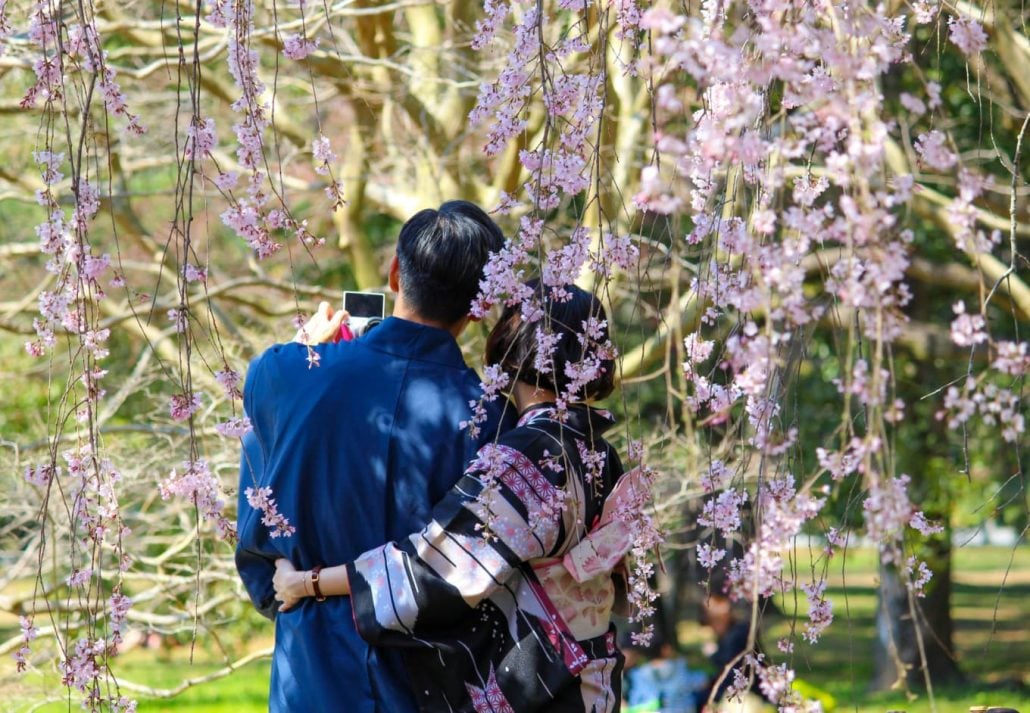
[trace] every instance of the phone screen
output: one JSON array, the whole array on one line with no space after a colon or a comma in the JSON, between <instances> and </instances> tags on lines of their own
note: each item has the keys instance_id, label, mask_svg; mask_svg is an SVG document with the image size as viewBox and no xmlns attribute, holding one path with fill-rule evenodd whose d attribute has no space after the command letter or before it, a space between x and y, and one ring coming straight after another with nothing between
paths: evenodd
<instances>
[{"instance_id":1,"label":"phone screen","mask_svg":"<svg viewBox=\"0 0 1030 713\"><path fill-rule=\"evenodd\" d=\"M344 292L343 308L349 313L352 318L383 318L385 313L385 295L381 293L369 292Z\"/></svg>"}]
</instances>

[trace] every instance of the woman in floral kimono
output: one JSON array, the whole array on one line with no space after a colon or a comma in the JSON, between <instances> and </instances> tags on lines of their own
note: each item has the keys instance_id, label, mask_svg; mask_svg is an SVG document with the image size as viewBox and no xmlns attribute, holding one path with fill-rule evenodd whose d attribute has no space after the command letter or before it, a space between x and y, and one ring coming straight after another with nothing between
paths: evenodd
<instances>
[{"instance_id":1,"label":"woman in floral kimono","mask_svg":"<svg viewBox=\"0 0 1030 713\"><path fill-rule=\"evenodd\" d=\"M484 448L443 501L436 506L429 526L404 541L385 544L344 565L299 572L282 559L274 583L284 611L307 596L351 595L358 633L373 645L405 647L414 690L422 710L515 713L541 710L598 713L620 710L622 661L610 617L617 592L612 572L628 548L628 532L605 506L623 472L617 453L601 436L613 423L611 415L585 403L608 395L613 389L613 360L603 308L592 295L572 285L553 292L531 281L542 314L537 321L527 321L518 308L508 308L488 338L486 360L501 367L520 415L518 426ZM553 345L553 354L537 353L540 343Z\"/></svg>"}]
</instances>

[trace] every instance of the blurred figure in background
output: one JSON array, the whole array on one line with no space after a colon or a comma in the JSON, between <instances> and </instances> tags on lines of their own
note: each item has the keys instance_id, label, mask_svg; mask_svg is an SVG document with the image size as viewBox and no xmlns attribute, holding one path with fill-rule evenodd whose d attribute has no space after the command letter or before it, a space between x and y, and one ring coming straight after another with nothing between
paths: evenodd
<instances>
[{"instance_id":1,"label":"blurred figure in background","mask_svg":"<svg viewBox=\"0 0 1030 713\"><path fill-rule=\"evenodd\" d=\"M703 695L707 687L707 676L702 672L691 667L674 642L669 642L658 627L649 645L643 646L629 642L624 645L626 660L626 671L624 679L627 706L626 713L696 713L704 700Z\"/></svg>"},{"instance_id":2,"label":"blurred figure in background","mask_svg":"<svg viewBox=\"0 0 1030 713\"><path fill-rule=\"evenodd\" d=\"M742 667L744 655L748 652L750 622L736 617L731 600L723 594L712 593L700 603L700 623L711 628L716 636L715 648L708 658L715 671L703 689L698 708L719 713L756 713L766 708L758 692L757 679L752 685L750 690L745 692L741 699L728 700L727 691L734 682L734 671ZM757 653L761 650L757 638L752 652ZM704 708L709 698L714 702L714 707Z\"/></svg>"}]
</instances>

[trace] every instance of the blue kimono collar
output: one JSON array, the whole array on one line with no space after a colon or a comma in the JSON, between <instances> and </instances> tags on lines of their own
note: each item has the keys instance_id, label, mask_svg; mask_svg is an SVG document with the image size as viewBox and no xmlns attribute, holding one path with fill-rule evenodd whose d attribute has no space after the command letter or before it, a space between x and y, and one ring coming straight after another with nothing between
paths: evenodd
<instances>
[{"instance_id":1,"label":"blue kimono collar","mask_svg":"<svg viewBox=\"0 0 1030 713\"><path fill-rule=\"evenodd\" d=\"M455 338L451 333L443 329L422 324L396 317L390 316L360 339L361 343L368 348L398 356L450 366L467 366Z\"/></svg>"}]
</instances>

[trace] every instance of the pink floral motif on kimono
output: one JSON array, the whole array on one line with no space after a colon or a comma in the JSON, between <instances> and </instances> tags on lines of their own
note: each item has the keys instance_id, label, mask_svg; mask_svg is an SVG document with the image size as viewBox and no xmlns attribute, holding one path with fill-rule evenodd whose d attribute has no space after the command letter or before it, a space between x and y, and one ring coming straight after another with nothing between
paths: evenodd
<instances>
[{"instance_id":1,"label":"pink floral motif on kimono","mask_svg":"<svg viewBox=\"0 0 1030 713\"><path fill-rule=\"evenodd\" d=\"M505 697L497 682L495 668L491 665L487 682L485 688L479 688L466 682L466 687L470 695L476 713L514 713L514 710Z\"/></svg>"}]
</instances>

